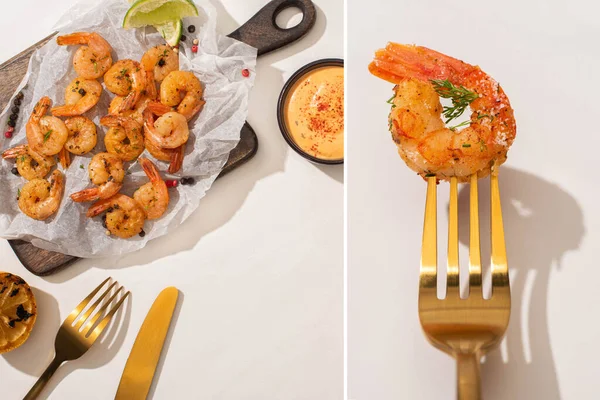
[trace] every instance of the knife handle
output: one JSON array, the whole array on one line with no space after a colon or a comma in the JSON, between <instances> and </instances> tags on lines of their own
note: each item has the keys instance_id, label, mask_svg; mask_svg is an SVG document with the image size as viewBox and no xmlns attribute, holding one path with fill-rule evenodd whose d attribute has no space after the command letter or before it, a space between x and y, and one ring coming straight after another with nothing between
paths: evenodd
<instances>
[{"instance_id":1,"label":"knife handle","mask_svg":"<svg viewBox=\"0 0 600 400\"><path fill-rule=\"evenodd\" d=\"M22 400L32 400L37 399L40 394L53 375L62 364L65 361L59 359L55 357L48 367L30 390L25 396Z\"/></svg>"}]
</instances>

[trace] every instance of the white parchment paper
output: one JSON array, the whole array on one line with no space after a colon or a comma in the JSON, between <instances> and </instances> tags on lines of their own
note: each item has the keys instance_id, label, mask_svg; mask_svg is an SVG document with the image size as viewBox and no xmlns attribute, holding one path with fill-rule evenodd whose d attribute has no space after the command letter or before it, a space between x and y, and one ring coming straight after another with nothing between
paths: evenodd
<instances>
[{"instance_id":1,"label":"white parchment paper","mask_svg":"<svg viewBox=\"0 0 600 400\"><path fill-rule=\"evenodd\" d=\"M193 71L203 84L206 104L200 114L190 122L190 136L182 169L177 176L195 177L195 185L171 188L169 209L161 219L146 222L144 229L147 235L126 240L106 235L100 218L89 219L84 215L90 203L76 204L67 196L90 186L87 167L93 154L104 151L104 134L107 129L99 124L100 117L107 114L108 106L114 95L105 89L98 105L85 114L97 124L98 144L93 152L84 156L72 156L72 165L64 172L66 177L65 195L57 214L45 221L36 221L22 214L17 205L17 192L27 181L11 173L14 162L10 160L1 160L0 173L0 237L7 239L19 238L30 241L38 247L80 257L101 257L127 253L143 248L148 241L166 234L180 225L197 207L228 159L229 153L239 142L241 129L247 114L249 93L253 84L256 59L256 48L216 33L217 10L206 0L196 1L200 13L200 17L184 19L184 32L188 40L180 45L180 69ZM128 59L140 60L145 51L164 41L153 28L128 30L121 28L122 19L130 5L123 0L86 0L77 4L62 17L55 28L61 34L83 31L95 31L102 35L113 47L113 60ZM27 73L19 88L24 95L13 139L0 138L0 148L4 150L25 142L25 124L36 102L43 96L51 97L54 105L64 104L64 89L77 76L72 66L72 58L78 46L58 46L53 38L32 56ZM128 171L122 192L131 196L136 189L149 180L136 162L126 164ZM12 100L0 116L0 126L5 128L12 106ZM146 150L143 155L150 158L166 175L167 163L154 160ZM190 52L193 38L199 39L198 53ZM185 28L192 24L196 26L196 32L190 35ZM240 71L245 68L250 69L250 77L243 77Z\"/></svg>"}]
</instances>

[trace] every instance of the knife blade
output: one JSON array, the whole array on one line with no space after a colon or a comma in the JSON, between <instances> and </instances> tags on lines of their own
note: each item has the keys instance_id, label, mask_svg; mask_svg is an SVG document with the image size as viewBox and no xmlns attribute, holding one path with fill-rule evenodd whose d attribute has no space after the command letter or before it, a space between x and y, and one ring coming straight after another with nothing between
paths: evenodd
<instances>
[{"instance_id":1,"label":"knife blade","mask_svg":"<svg viewBox=\"0 0 600 400\"><path fill-rule=\"evenodd\" d=\"M175 287L167 287L157 297L149 311L139 331L127 361L116 393L115 400L146 400L155 372L178 298L179 292Z\"/></svg>"}]
</instances>

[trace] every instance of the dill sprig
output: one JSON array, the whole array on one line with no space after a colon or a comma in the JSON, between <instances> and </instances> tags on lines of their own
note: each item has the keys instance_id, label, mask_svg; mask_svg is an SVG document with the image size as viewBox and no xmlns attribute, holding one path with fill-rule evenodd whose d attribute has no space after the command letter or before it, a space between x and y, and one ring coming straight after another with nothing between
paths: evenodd
<instances>
[{"instance_id":1,"label":"dill sprig","mask_svg":"<svg viewBox=\"0 0 600 400\"><path fill-rule=\"evenodd\" d=\"M452 100L452 106L443 106L443 114L446 119L445 124L461 116L468 105L480 96L476 93L469 90L463 86L456 86L446 79L447 80L431 80L432 85L440 97L444 98L448 98Z\"/></svg>"}]
</instances>

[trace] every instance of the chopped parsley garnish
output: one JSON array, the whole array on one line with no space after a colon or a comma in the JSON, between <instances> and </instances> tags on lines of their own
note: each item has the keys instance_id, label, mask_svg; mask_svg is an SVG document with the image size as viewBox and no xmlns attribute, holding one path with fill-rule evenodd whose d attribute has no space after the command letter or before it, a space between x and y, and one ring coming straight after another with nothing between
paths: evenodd
<instances>
[{"instance_id":1,"label":"chopped parsley garnish","mask_svg":"<svg viewBox=\"0 0 600 400\"><path fill-rule=\"evenodd\" d=\"M467 148L471 147L471 144L467 143L465 143L461 145L463 146L461 147Z\"/></svg>"},{"instance_id":2,"label":"chopped parsley garnish","mask_svg":"<svg viewBox=\"0 0 600 400\"><path fill-rule=\"evenodd\" d=\"M49 131L44 134L43 142L46 142L49 138L53 131L51 128Z\"/></svg>"}]
</instances>

